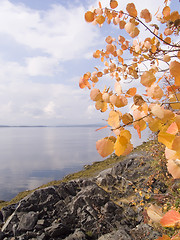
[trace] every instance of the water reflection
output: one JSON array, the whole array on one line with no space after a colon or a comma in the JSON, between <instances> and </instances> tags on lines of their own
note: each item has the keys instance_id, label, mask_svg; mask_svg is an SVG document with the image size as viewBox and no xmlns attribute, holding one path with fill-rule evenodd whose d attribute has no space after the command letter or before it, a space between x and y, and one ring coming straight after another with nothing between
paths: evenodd
<instances>
[{"instance_id":1,"label":"water reflection","mask_svg":"<svg viewBox=\"0 0 180 240\"><path fill-rule=\"evenodd\" d=\"M95 142L99 139L108 135L109 131L106 129L96 132L94 127L69 127L39 128L0 128L0 200L7 200L12 198L20 191L32 189L50 181L59 179L68 174L81 169L83 165L102 160L96 151ZM132 139L135 145L139 144L147 138L147 132L139 142L137 142L137 138Z\"/></svg>"}]
</instances>

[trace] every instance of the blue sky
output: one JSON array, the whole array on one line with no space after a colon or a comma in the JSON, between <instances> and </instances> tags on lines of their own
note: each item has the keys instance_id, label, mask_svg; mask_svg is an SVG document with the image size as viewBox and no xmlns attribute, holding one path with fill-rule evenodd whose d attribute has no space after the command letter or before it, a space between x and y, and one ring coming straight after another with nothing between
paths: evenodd
<instances>
[{"instance_id":1,"label":"blue sky","mask_svg":"<svg viewBox=\"0 0 180 240\"><path fill-rule=\"evenodd\" d=\"M84 19L84 13L93 6L98 7L98 0L24 0L0 0L0 108L1 112L0 117L0 124L15 125L52 125L102 123L104 116L96 111L93 103L89 98L89 91L79 89L79 78L87 71L93 71L96 63L92 56L93 51L99 48L103 48L104 35L111 34L115 29L108 27L99 28L85 22ZM155 12L164 0L144 0L143 2L138 0L131 1L136 3L137 9L148 8L150 11ZM126 0L119 0L119 5L123 8L128 1ZM109 0L101 0L103 6L108 6ZM179 7L179 0L172 0L175 7Z\"/></svg>"}]
</instances>

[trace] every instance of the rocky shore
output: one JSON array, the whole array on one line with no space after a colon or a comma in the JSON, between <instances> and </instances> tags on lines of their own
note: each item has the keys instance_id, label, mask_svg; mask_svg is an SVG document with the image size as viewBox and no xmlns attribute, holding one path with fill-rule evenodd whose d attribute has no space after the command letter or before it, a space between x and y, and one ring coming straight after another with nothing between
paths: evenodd
<instances>
[{"instance_id":1,"label":"rocky shore","mask_svg":"<svg viewBox=\"0 0 180 240\"><path fill-rule=\"evenodd\" d=\"M150 191L148 182L153 172L151 165L151 157L143 152L138 152L129 155L121 161L113 166L101 172L96 176L90 178L76 179L67 182L63 182L57 186L51 186L36 190L15 204L10 205L2 208L0 212L0 222L1 228L0 235L0 239L9 240L25 240L29 239L34 240L51 240L55 239L74 240L92 240L96 239L101 240L154 240L162 233L154 231L152 227L148 225L144 218L143 202L150 200L154 193L154 190L165 195L167 188L163 182L156 182L156 180L151 178L151 186Z\"/></svg>"}]
</instances>

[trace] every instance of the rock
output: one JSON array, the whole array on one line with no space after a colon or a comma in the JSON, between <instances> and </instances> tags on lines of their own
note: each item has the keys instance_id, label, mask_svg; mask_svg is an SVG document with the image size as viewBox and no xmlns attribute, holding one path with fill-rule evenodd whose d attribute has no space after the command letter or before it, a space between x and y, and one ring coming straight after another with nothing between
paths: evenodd
<instances>
[{"instance_id":1,"label":"rock","mask_svg":"<svg viewBox=\"0 0 180 240\"><path fill-rule=\"evenodd\" d=\"M76 229L74 233L69 235L69 236L64 239L65 240L86 240L87 239L85 233L79 229Z\"/></svg>"},{"instance_id":2,"label":"rock","mask_svg":"<svg viewBox=\"0 0 180 240\"><path fill-rule=\"evenodd\" d=\"M133 229L131 230L131 234L132 238L138 240L142 240L142 236L143 236L143 240L152 240L156 239L161 235L158 232L154 231L152 227L146 224L142 223L140 224Z\"/></svg>"},{"instance_id":3,"label":"rock","mask_svg":"<svg viewBox=\"0 0 180 240\"><path fill-rule=\"evenodd\" d=\"M56 223L58 224L53 224L53 225L45 229L45 233L46 237L53 238L57 237L61 237L62 239L71 234L72 232L69 228L61 223Z\"/></svg>"},{"instance_id":4,"label":"rock","mask_svg":"<svg viewBox=\"0 0 180 240\"><path fill-rule=\"evenodd\" d=\"M3 240L5 238L5 234L4 233L0 231L0 240Z\"/></svg>"},{"instance_id":5,"label":"rock","mask_svg":"<svg viewBox=\"0 0 180 240\"><path fill-rule=\"evenodd\" d=\"M132 240L132 239L122 227L121 229L120 229L116 231L114 231L110 233L104 235L97 239L100 240ZM136 239L135 237L134 240Z\"/></svg>"},{"instance_id":6,"label":"rock","mask_svg":"<svg viewBox=\"0 0 180 240\"><path fill-rule=\"evenodd\" d=\"M37 222L38 218L38 213L33 212L29 212L24 214L23 214L21 218L20 219L18 227L18 231L20 231L20 232L33 230L33 229L35 226Z\"/></svg>"},{"instance_id":7,"label":"rock","mask_svg":"<svg viewBox=\"0 0 180 240\"><path fill-rule=\"evenodd\" d=\"M154 240L159 235L151 227L143 223L142 207L138 204L142 199L146 192L146 186L144 183L147 179L147 174L150 174L149 158L137 154L135 155L130 155L122 161L111 168L99 174L98 176L91 179L79 179L65 183L62 183L58 186L53 186L37 190L32 193L17 203L1 209L0 214L0 221L4 222L0 234L0 240L12 240L13 238L19 240L57 240L61 239L68 240L93 240L97 239L102 240L138 240L143 239ZM134 187L142 189L142 197L133 191ZM137 206L133 206L130 201L131 197L135 197L137 201ZM166 190L166 186L160 186L156 181L155 188Z\"/></svg>"}]
</instances>

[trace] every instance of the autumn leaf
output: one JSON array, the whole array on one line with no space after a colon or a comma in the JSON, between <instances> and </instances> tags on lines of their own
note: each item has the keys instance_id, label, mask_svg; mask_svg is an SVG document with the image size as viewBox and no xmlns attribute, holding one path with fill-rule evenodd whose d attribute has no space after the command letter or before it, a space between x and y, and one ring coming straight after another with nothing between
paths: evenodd
<instances>
[{"instance_id":1,"label":"autumn leaf","mask_svg":"<svg viewBox=\"0 0 180 240\"><path fill-rule=\"evenodd\" d=\"M152 72L151 71L147 71L143 73L141 77L141 81L140 81L142 85L146 87L150 87L156 80L156 78Z\"/></svg>"},{"instance_id":2,"label":"autumn leaf","mask_svg":"<svg viewBox=\"0 0 180 240\"><path fill-rule=\"evenodd\" d=\"M176 151L170 149L166 147L165 150L165 155L166 159L171 160L175 160L176 158Z\"/></svg>"},{"instance_id":3,"label":"autumn leaf","mask_svg":"<svg viewBox=\"0 0 180 240\"><path fill-rule=\"evenodd\" d=\"M122 122L126 125L127 125L133 122L133 116L129 113L127 113L123 115L122 118Z\"/></svg>"},{"instance_id":4,"label":"autumn leaf","mask_svg":"<svg viewBox=\"0 0 180 240\"><path fill-rule=\"evenodd\" d=\"M154 116L159 118L162 119L164 118L164 110L160 105L156 104L151 107L151 111Z\"/></svg>"},{"instance_id":5,"label":"autumn leaf","mask_svg":"<svg viewBox=\"0 0 180 240\"><path fill-rule=\"evenodd\" d=\"M118 156L122 155L125 151L127 147L129 141L128 140L125 136L118 136L114 147L115 150L115 154Z\"/></svg>"},{"instance_id":6,"label":"autumn leaf","mask_svg":"<svg viewBox=\"0 0 180 240\"><path fill-rule=\"evenodd\" d=\"M155 99L159 100L163 97L164 93L160 86L156 83L154 83L149 87L147 87L146 92L147 90L147 95L153 99Z\"/></svg>"},{"instance_id":7,"label":"autumn leaf","mask_svg":"<svg viewBox=\"0 0 180 240\"><path fill-rule=\"evenodd\" d=\"M148 9L145 9L141 11L140 16L140 17L145 19L146 23L148 23L152 20L152 16Z\"/></svg>"},{"instance_id":8,"label":"autumn leaf","mask_svg":"<svg viewBox=\"0 0 180 240\"><path fill-rule=\"evenodd\" d=\"M170 104L171 108L175 110L176 109L180 109L180 93L176 93L176 96L175 94L171 94L169 97L169 102L171 103L172 101L172 104ZM178 103L177 101L178 99Z\"/></svg>"},{"instance_id":9,"label":"autumn leaf","mask_svg":"<svg viewBox=\"0 0 180 240\"><path fill-rule=\"evenodd\" d=\"M162 218L164 214L162 212L162 208L156 205L151 204L147 209L147 213L150 219L154 222L159 223Z\"/></svg>"},{"instance_id":10,"label":"autumn leaf","mask_svg":"<svg viewBox=\"0 0 180 240\"><path fill-rule=\"evenodd\" d=\"M171 75L175 78L175 84L176 86L180 86L180 62L176 61L174 61L170 63L170 67L169 67Z\"/></svg>"},{"instance_id":11,"label":"autumn leaf","mask_svg":"<svg viewBox=\"0 0 180 240\"><path fill-rule=\"evenodd\" d=\"M89 11L88 10L85 14L85 18L86 22L90 22L89 23L94 21L95 15L93 12Z\"/></svg>"},{"instance_id":12,"label":"autumn leaf","mask_svg":"<svg viewBox=\"0 0 180 240\"><path fill-rule=\"evenodd\" d=\"M179 179L180 177L180 160L178 159L171 159L167 161L167 166L168 172L172 175L174 179Z\"/></svg>"},{"instance_id":13,"label":"autumn leaf","mask_svg":"<svg viewBox=\"0 0 180 240\"><path fill-rule=\"evenodd\" d=\"M168 6L164 7L162 12L165 18L166 17L170 15L170 13L171 9L169 8L171 7Z\"/></svg>"},{"instance_id":14,"label":"autumn leaf","mask_svg":"<svg viewBox=\"0 0 180 240\"><path fill-rule=\"evenodd\" d=\"M126 7L127 12L132 16L135 17L137 17L137 11L135 6L134 3L128 3Z\"/></svg>"},{"instance_id":15,"label":"autumn leaf","mask_svg":"<svg viewBox=\"0 0 180 240\"><path fill-rule=\"evenodd\" d=\"M114 9L118 6L118 2L115 0L110 0L110 6L113 10Z\"/></svg>"},{"instance_id":16,"label":"autumn leaf","mask_svg":"<svg viewBox=\"0 0 180 240\"><path fill-rule=\"evenodd\" d=\"M180 227L180 213L174 210L169 210L162 218L160 221L161 225L164 227Z\"/></svg>"},{"instance_id":17,"label":"autumn leaf","mask_svg":"<svg viewBox=\"0 0 180 240\"><path fill-rule=\"evenodd\" d=\"M180 136L175 136L174 140L172 144L172 150L179 151L180 149Z\"/></svg>"},{"instance_id":18,"label":"autumn leaf","mask_svg":"<svg viewBox=\"0 0 180 240\"><path fill-rule=\"evenodd\" d=\"M131 88L127 91L125 96L128 97L132 97L136 94L137 90L134 86L133 88Z\"/></svg>"},{"instance_id":19,"label":"autumn leaf","mask_svg":"<svg viewBox=\"0 0 180 240\"><path fill-rule=\"evenodd\" d=\"M163 235L163 236L156 239L157 240L171 240L169 236L167 235Z\"/></svg>"},{"instance_id":20,"label":"autumn leaf","mask_svg":"<svg viewBox=\"0 0 180 240\"><path fill-rule=\"evenodd\" d=\"M176 135L178 132L178 127L176 123L177 122L173 122L168 128L166 132L171 134Z\"/></svg>"},{"instance_id":21,"label":"autumn leaf","mask_svg":"<svg viewBox=\"0 0 180 240\"><path fill-rule=\"evenodd\" d=\"M121 120L119 112L115 111L111 110L113 111L110 111L108 120L108 124L113 128L115 129L119 127L120 125L120 120Z\"/></svg>"},{"instance_id":22,"label":"autumn leaf","mask_svg":"<svg viewBox=\"0 0 180 240\"><path fill-rule=\"evenodd\" d=\"M171 240L180 240L180 232L178 233L171 238Z\"/></svg>"},{"instance_id":23,"label":"autumn leaf","mask_svg":"<svg viewBox=\"0 0 180 240\"><path fill-rule=\"evenodd\" d=\"M107 138L105 138L98 140L96 143L96 148L98 152L102 157L106 157L111 154L113 153L114 149L114 142Z\"/></svg>"},{"instance_id":24,"label":"autumn leaf","mask_svg":"<svg viewBox=\"0 0 180 240\"><path fill-rule=\"evenodd\" d=\"M175 136L172 134L171 134L164 132L159 132L158 137L158 141L164 144L164 145L170 149L172 148L173 140L174 142Z\"/></svg>"}]
</instances>

